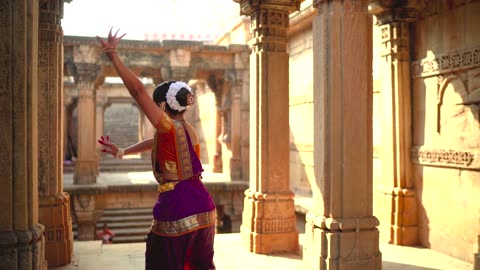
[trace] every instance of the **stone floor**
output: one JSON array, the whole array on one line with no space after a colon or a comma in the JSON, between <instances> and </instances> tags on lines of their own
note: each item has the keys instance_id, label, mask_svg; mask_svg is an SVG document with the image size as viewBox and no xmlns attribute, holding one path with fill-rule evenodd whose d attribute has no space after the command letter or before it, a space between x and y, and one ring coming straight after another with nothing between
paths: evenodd
<instances>
[{"instance_id":1,"label":"stone floor","mask_svg":"<svg viewBox=\"0 0 480 270\"><path fill-rule=\"evenodd\" d=\"M103 245L98 241L81 242L77 241L74 244L74 258L71 264L63 267L51 268L58 270L89 270L93 269L112 270L125 270L144 269L144 253L145 243L123 244ZM269 269L282 270L310 270L303 267L301 255L295 254L279 254L270 256L253 254L246 251L241 244L239 234L220 234L215 237L215 262L218 270L245 270L265 270ZM384 244L380 244L382 255L382 270L473 270L473 265L431 250L423 248L405 247ZM97 179L97 185L144 185L157 184L151 172L102 172ZM225 175L212 173L207 169L203 178L210 182L218 182L225 181ZM74 187L72 173L65 173L64 178L65 189ZM299 204L309 204L312 200L303 200L297 198ZM300 233L300 244L304 235ZM248 267L245 267L245 262L248 262Z\"/></svg>"},{"instance_id":2,"label":"stone floor","mask_svg":"<svg viewBox=\"0 0 480 270\"><path fill-rule=\"evenodd\" d=\"M52 268L56 270L88 270L92 269L113 270L127 270L144 269L144 253L145 243L123 244L103 245L98 241L80 242L76 241L74 245L74 259L70 265ZM304 270L301 256L297 254L279 254L270 256L253 254L244 250L240 242L240 234L218 234L215 240L215 255L214 259L218 270L245 270L265 270L269 269L282 270ZM473 270L473 265L453 258L429 249L397 246L384 244L380 246L383 261L382 270ZM300 243L304 235L300 234Z\"/></svg>"}]
</instances>

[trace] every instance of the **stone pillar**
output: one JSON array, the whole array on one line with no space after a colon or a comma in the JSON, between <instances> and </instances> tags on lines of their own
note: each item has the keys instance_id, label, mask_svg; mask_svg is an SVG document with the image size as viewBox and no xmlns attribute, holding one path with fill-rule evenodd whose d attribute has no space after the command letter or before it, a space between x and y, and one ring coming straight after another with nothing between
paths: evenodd
<instances>
[{"instance_id":1,"label":"stone pillar","mask_svg":"<svg viewBox=\"0 0 480 270\"><path fill-rule=\"evenodd\" d=\"M314 48L314 98L315 102L314 113L314 158L316 185L312 184L314 207L307 215L306 231L303 254L305 269L349 269L353 270L374 269L381 269L381 255L379 248L378 220L373 215L373 201L372 160L373 156L372 133L372 105L373 101L372 80L372 24L371 17L368 13L368 0L329 0L314 2L318 12L313 22Z\"/></svg>"},{"instance_id":2,"label":"stone pillar","mask_svg":"<svg viewBox=\"0 0 480 270\"><path fill-rule=\"evenodd\" d=\"M96 110L95 121L95 137L96 139L100 138L100 136L104 135L104 116L105 108L108 107L108 97L104 96L97 95L95 100L96 102ZM100 160L102 156L101 152L101 145L97 143L95 143L96 148L96 152L97 162L98 160L97 168L99 168L100 164Z\"/></svg>"},{"instance_id":3,"label":"stone pillar","mask_svg":"<svg viewBox=\"0 0 480 270\"><path fill-rule=\"evenodd\" d=\"M383 1L378 1L372 5L373 13L377 19L381 34L380 45L383 50L380 69L382 70L382 85L380 94L382 98L382 149L381 153L383 184L387 189L383 191L385 196L392 202L390 212L387 219L390 224L390 243L400 245L416 245L418 241L417 233L418 229L417 212L418 205L412 177L412 164L410 159L411 139L411 108L410 43L409 22L414 20L416 16L416 9L404 6L407 2L396 0L384 5Z\"/></svg>"},{"instance_id":4,"label":"stone pillar","mask_svg":"<svg viewBox=\"0 0 480 270\"><path fill-rule=\"evenodd\" d=\"M78 89L78 101L77 106L78 120L78 157L75 162L74 177L74 184L95 184L98 171L96 151L96 126L95 122L96 116L95 82L98 76L99 67L95 64L97 53L93 47L86 45L81 45L74 48L75 78ZM98 215L95 209L95 194L84 194L75 196L73 200L78 230L78 240L94 240L96 233L96 222Z\"/></svg>"},{"instance_id":5,"label":"stone pillar","mask_svg":"<svg viewBox=\"0 0 480 270\"><path fill-rule=\"evenodd\" d=\"M64 95L63 106L63 147L64 151L63 156L64 160L66 160L68 154L69 148L69 141L68 143L69 137L68 139L69 131L69 127L71 120L69 109L74 99L70 96ZM65 90L64 93L65 95Z\"/></svg>"},{"instance_id":6,"label":"stone pillar","mask_svg":"<svg viewBox=\"0 0 480 270\"><path fill-rule=\"evenodd\" d=\"M250 97L249 93L250 89L249 86L250 84L249 75L250 77L249 70L244 70L246 71L239 74L241 85L240 103L241 131L240 146L241 150L241 172L243 180L249 180L250 164L250 101ZM248 66L248 59L247 64Z\"/></svg>"},{"instance_id":7,"label":"stone pillar","mask_svg":"<svg viewBox=\"0 0 480 270\"><path fill-rule=\"evenodd\" d=\"M38 108L38 143L39 147L38 156L39 197L40 205L39 221L45 226L46 245L45 254L49 266L53 267L70 263L72 258L73 245L72 222L70 212L70 198L68 193L63 192L63 108L63 34L60 24L61 14L63 7L63 0L50 0L42 3L40 7L38 79L39 83Z\"/></svg>"},{"instance_id":8,"label":"stone pillar","mask_svg":"<svg viewBox=\"0 0 480 270\"><path fill-rule=\"evenodd\" d=\"M298 248L298 235L293 198L294 194L289 189L289 74L289 56L287 52L287 31L289 23L289 14L299 8L300 1L261 0L257 1L240 0L241 13L251 16L251 23L253 34L250 62L250 180L249 189L245 190L244 209L242 219L241 231L242 239L246 246L251 252L265 254L280 252L296 252Z\"/></svg>"},{"instance_id":9,"label":"stone pillar","mask_svg":"<svg viewBox=\"0 0 480 270\"><path fill-rule=\"evenodd\" d=\"M228 137L230 150L231 150L230 166L230 178L233 180L238 180L242 179L241 149L240 148L242 127L241 118L241 108L240 104L242 81L236 79L236 71L231 73L235 73L235 74L231 74L229 82L230 91L229 91L231 102L229 110L230 110L230 121L228 124L230 125Z\"/></svg>"},{"instance_id":10,"label":"stone pillar","mask_svg":"<svg viewBox=\"0 0 480 270\"><path fill-rule=\"evenodd\" d=\"M219 79L216 75L210 75L207 81L209 88L214 92L215 96L215 104L216 110L215 123L215 152L213 160L213 166L212 171L218 173L223 173L222 146L221 142L222 128L222 108L223 86L223 79Z\"/></svg>"},{"instance_id":11,"label":"stone pillar","mask_svg":"<svg viewBox=\"0 0 480 270\"><path fill-rule=\"evenodd\" d=\"M96 103L95 98L95 80L97 76L98 68L95 64L89 63L76 63L76 81L78 89L78 102L77 106L78 120L78 157L75 163L74 184L92 184L96 183L97 169L96 151L95 116Z\"/></svg>"},{"instance_id":12,"label":"stone pillar","mask_svg":"<svg viewBox=\"0 0 480 270\"><path fill-rule=\"evenodd\" d=\"M480 226L479 229L479 233L477 237L477 241L474 256L474 263L473 268L474 266L474 270L480 270ZM480 216L479 219L480 221Z\"/></svg>"},{"instance_id":13,"label":"stone pillar","mask_svg":"<svg viewBox=\"0 0 480 270\"><path fill-rule=\"evenodd\" d=\"M38 1L29 0L23 1L3 0L0 5L0 82L0 121L1 125L0 142L0 269L47 269L47 263L45 259L45 239L43 235L44 226L39 224L38 179L38 69L38 36L39 6Z\"/></svg>"}]
</instances>

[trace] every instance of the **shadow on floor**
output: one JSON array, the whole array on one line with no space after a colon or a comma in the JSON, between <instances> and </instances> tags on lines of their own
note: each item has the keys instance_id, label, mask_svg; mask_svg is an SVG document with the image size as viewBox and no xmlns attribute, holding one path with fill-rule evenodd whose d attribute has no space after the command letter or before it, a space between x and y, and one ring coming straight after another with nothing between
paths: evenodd
<instances>
[{"instance_id":1,"label":"shadow on floor","mask_svg":"<svg viewBox=\"0 0 480 270\"><path fill-rule=\"evenodd\" d=\"M389 270L442 270L444 269L435 268L431 268L414 265L405 264L399 263L394 262L382 261L382 269Z\"/></svg>"}]
</instances>

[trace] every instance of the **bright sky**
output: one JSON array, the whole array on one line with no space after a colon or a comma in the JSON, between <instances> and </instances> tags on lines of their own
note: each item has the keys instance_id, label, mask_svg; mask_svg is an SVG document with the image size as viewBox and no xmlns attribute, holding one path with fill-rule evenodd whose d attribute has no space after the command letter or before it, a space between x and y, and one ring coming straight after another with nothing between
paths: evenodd
<instances>
[{"instance_id":1,"label":"bright sky","mask_svg":"<svg viewBox=\"0 0 480 270\"><path fill-rule=\"evenodd\" d=\"M211 37L225 33L233 24L239 21L239 4L231 0L102 0L75 0L64 4L64 14L62 22L62 26L65 35L84 36L106 36L111 26L123 33L127 33L126 39L153 39L154 32L159 39L164 37L171 40L174 34L176 39L180 39L182 33L187 40L192 34L195 38L201 35L203 40L207 35Z\"/></svg>"}]
</instances>

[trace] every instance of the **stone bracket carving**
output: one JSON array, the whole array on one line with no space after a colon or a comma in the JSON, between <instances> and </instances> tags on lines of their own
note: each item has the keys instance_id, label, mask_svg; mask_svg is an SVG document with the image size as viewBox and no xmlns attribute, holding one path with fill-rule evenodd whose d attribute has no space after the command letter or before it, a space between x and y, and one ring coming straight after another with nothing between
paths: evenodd
<instances>
[{"instance_id":1,"label":"stone bracket carving","mask_svg":"<svg viewBox=\"0 0 480 270\"><path fill-rule=\"evenodd\" d=\"M480 151L461 151L457 150L435 149L429 149L422 147L414 147L411 151L412 159L413 163L428 166L450 167L454 168L465 169L471 169L476 170L480 169L480 163L479 159Z\"/></svg>"},{"instance_id":2,"label":"stone bracket carving","mask_svg":"<svg viewBox=\"0 0 480 270\"><path fill-rule=\"evenodd\" d=\"M429 77L441 74L450 73L458 71L480 67L480 47L471 49L435 55L434 57L427 57L423 59L416 61L412 63L413 78L422 78Z\"/></svg>"}]
</instances>

